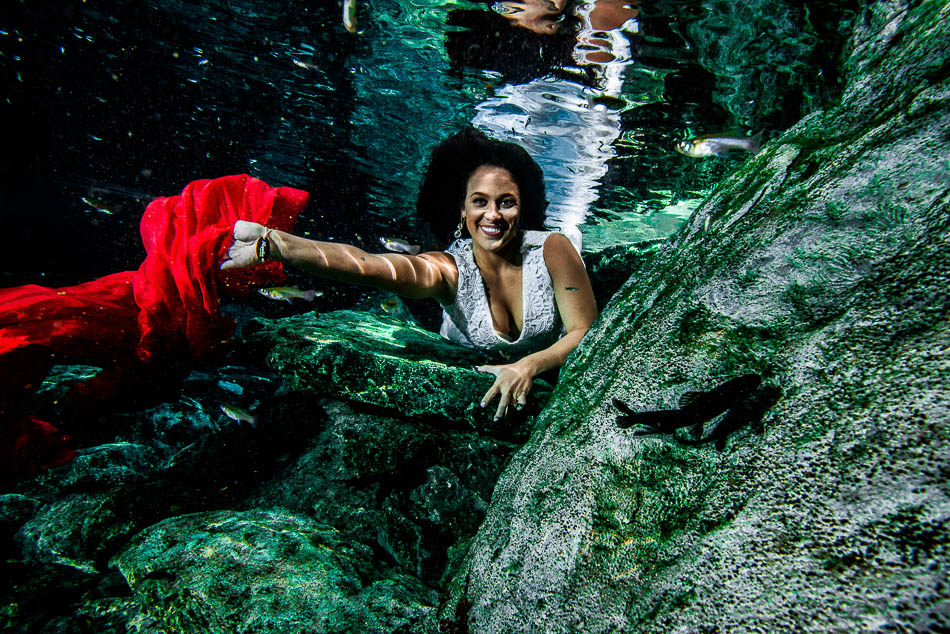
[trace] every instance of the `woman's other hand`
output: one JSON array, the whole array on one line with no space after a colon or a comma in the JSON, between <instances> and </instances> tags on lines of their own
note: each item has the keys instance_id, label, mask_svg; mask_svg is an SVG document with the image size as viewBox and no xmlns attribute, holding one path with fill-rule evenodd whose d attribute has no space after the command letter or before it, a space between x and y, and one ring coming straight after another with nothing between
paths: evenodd
<instances>
[{"instance_id":1,"label":"woman's other hand","mask_svg":"<svg viewBox=\"0 0 950 634\"><path fill-rule=\"evenodd\" d=\"M508 407L513 406L520 408L527 404L527 396L532 388L532 381L535 373L527 362L523 359L513 364L497 365L486 365L475 367L476 371L489 373L495 376L495 382L481 400L481 406L486 407L496 396L500 397L494 420L499 420L505 417Z\"/></svg>"},{"instance_id":2,"label":"woman's other hand","mask_svg":"<svg viewBox=\"0 0 950 634\"><path fill-rule=\"evenodd\" d=\"M238 220L233 227L233 237L234 241L228 251L227 256L220 266L222 270L244 267L260 262L257 252L258 241L267 231L266 227L257 223L242 220Z\"/></svg>"}]
</instances>

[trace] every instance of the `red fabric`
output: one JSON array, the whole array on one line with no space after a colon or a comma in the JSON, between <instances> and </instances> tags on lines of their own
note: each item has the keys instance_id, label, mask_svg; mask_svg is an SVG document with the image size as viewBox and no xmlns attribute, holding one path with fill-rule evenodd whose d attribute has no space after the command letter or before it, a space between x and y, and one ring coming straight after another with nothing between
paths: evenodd
<instances>
[{"instance_id":1,"label":"red fabric","mask_svg":"<svg viewBox=\"0 0 950 634\"><path fill-rule=\"evenodd\" d=\"M113 274L84 284L56 289L32 285L0 290L0 447L15 447L22 456L27 449L15 438L56 437L55 428L36 431L39 421L23 417L22 401L48 371L50 356L97 365L107 369L78 389L87 396L107 397L129 389L152 388L140 383L147 378L168 382L169 377L181 379L193 362L207 358L229 342L235 324L219 312L221 292L240 299L257 287L279 283L285 278L278 262L220 272L219 267L230 247L233 224L244 219L289 232L310 198L306 192L286 187L274 188L245 174L191 182L180 195L156 199L147 208L141 222L141 233L147 256L137 271ZM21 354L34 349L46 350L46 354Z\"/></svg>"}]
</instances>

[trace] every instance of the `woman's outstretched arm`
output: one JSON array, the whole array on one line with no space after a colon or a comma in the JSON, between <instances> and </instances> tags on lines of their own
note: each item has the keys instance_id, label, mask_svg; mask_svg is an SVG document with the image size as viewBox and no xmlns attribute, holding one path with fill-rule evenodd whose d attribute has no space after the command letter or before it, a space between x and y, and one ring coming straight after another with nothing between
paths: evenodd
<instances>
[{"instance_id":1,"label":"woman's outstretched arm","mask_svg":"<svg viewBox=\"0 0 950 634\"><path fill-rule=\"evenodd\" d=\"M307 272L336 281L366 285L385 290L410 298L434 298L446 305L454 301L458 273L453 257L441 252L424 253L416 256L397 254L371 254L352 245L310 240L281 231L270 230L256 223L237 221L233 232L234 242L220 268L225 269L250 265L260 262L258 255L261 240L266 236L268 246L266 256L268 261L280 261Z\"/></svg>"},{"instance_id":2,"label":"woman's outstretched arm","mask_svg":"<svg viewBox=\"0 0 950 634\"><path fill-rule=\"evenodd\" d=\"M557 307L566 331L565 335L549 347L529 355L512 364L479 366L478 370L491 373L497 378L482 400L482 406L486 405L496 396L500 396L495 419L503 417L508 407L514 405L523 406L531 389L533 377L546 371L562 366L570 352L574 350L597 316L596 304L584 264L576 250L567 238L561 234L553 233L546 239L544 246L544 260L552 279Z\"/></svg>"}]
</instances>

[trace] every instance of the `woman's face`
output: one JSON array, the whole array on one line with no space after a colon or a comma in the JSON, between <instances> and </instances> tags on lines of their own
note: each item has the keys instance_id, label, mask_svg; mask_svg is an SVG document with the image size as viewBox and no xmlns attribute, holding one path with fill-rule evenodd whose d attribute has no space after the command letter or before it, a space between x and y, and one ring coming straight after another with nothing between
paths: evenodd
<instances>
[{"instance_id":1,"label":"woman's face","mask_svg":"<svg viewBox=\"0 0 950 634\"><path fill-rule=\"evenodd\" d=\"M520 218L520 191L510 172L503 168L491 166L481 166L475 170L469 178L462 210L462 217L475 245L482 250L498 253L503 250L517 237Z\"/></svg>"}]
</instances>

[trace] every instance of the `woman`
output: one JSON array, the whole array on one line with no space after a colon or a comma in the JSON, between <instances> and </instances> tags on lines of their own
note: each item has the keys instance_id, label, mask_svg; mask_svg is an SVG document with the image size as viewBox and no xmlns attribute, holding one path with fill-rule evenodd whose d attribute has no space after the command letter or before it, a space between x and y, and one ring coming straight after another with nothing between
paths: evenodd
<instances>
[{"instance_id":1,"label":"woman","mask_svg":"<svg viewBox=\"0 0 950 634\"><path fill-rule=\"evenodd\" d=\"M546 203L541 170L524 149L516 145L493 140L472 128L443 141L433 152L418 198L417 210L439 238L452 234L457 240L444 252L427 252L415 256L390 253L374 255L350 245L308 240L252 222L238 221L233 228L234 241L221 268L226 269L275 260L333 280L367 285L412 298L434 298L445 308L441 335L460 344L517 360L507 364L481 366L475 369L495 375L495 382L481 400L482 408L499 396L495 419L505 416L509 406L523 407L535 376L561 366L589 328L597 313L590 282L579 254L563 234L541 231Z\"/></svg>"}]
</instances>

